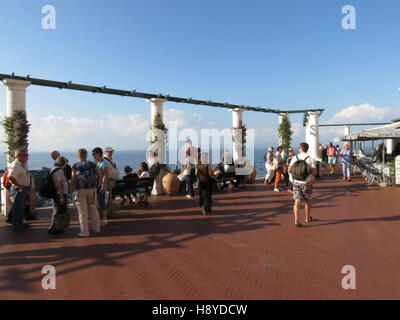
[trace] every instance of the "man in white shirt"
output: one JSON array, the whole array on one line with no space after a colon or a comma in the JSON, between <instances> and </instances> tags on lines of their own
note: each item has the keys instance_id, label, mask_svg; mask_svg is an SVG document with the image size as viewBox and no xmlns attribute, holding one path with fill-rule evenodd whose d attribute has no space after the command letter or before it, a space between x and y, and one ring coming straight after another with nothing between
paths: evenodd
<instances>
[{"instance_id":1,"label":"man in white shirt","mask_svg":"<svg viewBox=\"0 0 400 320\"><path fill-rule=\"evenodd\" d=\"M9 218L12 224L13 231L17 232L20 231L24 231L27 225L23 223L27 200L28 190L30 186L30 179L27 168L27 163L29 155L26 150L17 150L15 153L15 160L11 163L9 171L9 179L12 184L10 189L11 195L14 199L13 204L10 211L10 216Z\"/></svg>"},{"instance_id":2,"label":"man in white shirt","mask_svg":"<svg viewBox=\"0 0 400 320\"><path fill-rule=\"evenodd\" d=\"M193 186L196 179L195 172L196 167L198 160L197 162L197 157L195 157L191 156L191 154L190 149L187 149L186 155L182 169L187 173L185 178L186 180L186 188L188 193L185 198L192 199L196 196L195 195L194 186Z\"/></svg>"},{"instance_id":3,"label":"man in white shirt","mask_svg":"<svg viewBox=\"0 0 400 320\"><path fill-rule=\"evenodd\" d=\"M105 150L104 160L109 164L109 180L107 184L106 183L107 190L109 194L107 205L107 209L108 217L112 219L112 218L116 218L115 210L112 196L112 190L116 184L116 180L120 179L119 178L119 171L116 164L112 159L114 151L115 150L111 147L107 147L103 150Z\"/></svg>"},{"instance_id":4,"label":"man in white shirt","mask_svg":"<svg viewBox=\"0 0 400 320\"><path fill-rule=\"evenodd\" d=\"M188 136L186 139L186 145L184 149L183 159L185 159L187 156L188 151L190 156L196 159L198 158L198 150L197 148L193 146L191 139Z\"/></svg>"},{"instance_id":5,"label":"man in white shirt","mask_svg":"<svg viewBox=\"0 0 400 320\"><path fill-rule=\"evenodd\" d=\"M295 201L294 204L294 212L295 220L294 224L299 227L303 226L299 222L299 213L302 201L305 201L306 222L312 222L312 217L310 216L311 208L311 204L313 188L313 184L315 183L315 178L314 178L317 174L316 164L314 159L307 155L307 152L310 146L306 143L301 143L299 147L299 154L292 159L290 163L288 171L293 174L293 197ZM305 171L299 170L300 169L305 162Z\"/></svg>"}]
</instances>

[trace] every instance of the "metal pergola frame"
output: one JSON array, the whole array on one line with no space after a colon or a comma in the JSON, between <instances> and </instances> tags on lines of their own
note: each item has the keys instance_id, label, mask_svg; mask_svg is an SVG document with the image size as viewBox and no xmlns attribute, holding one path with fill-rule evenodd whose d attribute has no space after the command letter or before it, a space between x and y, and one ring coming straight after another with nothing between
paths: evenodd
<instances>
[{"instance_id":1,"label":"metal pergola frame","mask_svg":"<svg viewBox=\"0 0 400 320\"><path fill-rule=\"evenodd\" d=\"M243 109L249 111L280 114L287 114L304 113L305 117L308 112L318 112L322 113L325 109L286 110L274 109L270 108L254 107L246 105L240 105L236 104L215 102L210 100L209 101L190 98L183 98L162 94L156 94L139 92L135 90L130 91L126 90L108 88L105 86L100 87L81 84L77 84L70 82L63 82L36 78L32 78L28 75L24 77L22 76L17 76L13 73L10 75L4 74L0 74L0 81L10 79L30 81L32 85L43 86L64 89L106 94L117 95L124 97L132 97L149 99L158 98L173 102L207 106L234 109Z\"/></svg>"},{"instance_id":2,"label":"metal pergola frame","mask_svg":"<svg viewBox=\"0 0 400 320\"><path fill-rule=\"evenodd\" d=\"M323 124L318 126L321 127L327 127L344 126L342 127L351 126L362 126L379 125L385 125L392 124L387 122L383 122L381 123L355 123L337 124Z\"/></svg>"}]
</instances>

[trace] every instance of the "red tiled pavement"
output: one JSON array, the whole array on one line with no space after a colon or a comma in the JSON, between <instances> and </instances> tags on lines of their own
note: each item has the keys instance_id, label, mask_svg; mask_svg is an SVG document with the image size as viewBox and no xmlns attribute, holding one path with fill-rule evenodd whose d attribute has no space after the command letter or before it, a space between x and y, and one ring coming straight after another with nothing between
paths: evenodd
<instances>
[{"instance_id":1,"label":"red tiled pavement","mask_svg":"<svg viewBox=\"0 0 400 320\"><path fill-rule=\"evenodd\" d=\"M292 200L286 192L275 193L261 184L248 186L248 190L224 192L214 195L214 213L206 218L198 213L197 201L185 200L180 197L153 197L149 206L132 209L121 208L118 219L112 221L100 235L85 239L77 238L78 226L75 212L71 227L65 235L49 236L46 231L49 221L45 211L26 233L15 234L4 223L0 222L0 299L268 299L339 299L400 298L400 279L397 275L400 263L399 200L400 188L368 187L361 178L356 178L350 183L326 177L316 187L313 216L319 220L302 229L292 227ZM57 290L43 290L41 286L41 269L46 264L55 265L57 273ZM357 272L357 290L342 290L341 285L343 265L353 265Z\"/></svg>"}]
</instances>

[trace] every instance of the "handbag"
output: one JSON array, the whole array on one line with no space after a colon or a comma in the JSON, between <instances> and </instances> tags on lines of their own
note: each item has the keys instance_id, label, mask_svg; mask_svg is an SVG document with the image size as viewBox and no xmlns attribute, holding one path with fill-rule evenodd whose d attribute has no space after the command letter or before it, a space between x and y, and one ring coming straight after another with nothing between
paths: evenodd
<instances>
[{"instance_id":1,"label":"handbag","mask_svg":"<svg viewBox=\"0 0 400 320\"><path fill-rule=\"evenodd\" d=\"M177 176L177 177L180 181L184 181L187 175L185 172L182 172L182 173Z\"/></svg>"}]
</instances>

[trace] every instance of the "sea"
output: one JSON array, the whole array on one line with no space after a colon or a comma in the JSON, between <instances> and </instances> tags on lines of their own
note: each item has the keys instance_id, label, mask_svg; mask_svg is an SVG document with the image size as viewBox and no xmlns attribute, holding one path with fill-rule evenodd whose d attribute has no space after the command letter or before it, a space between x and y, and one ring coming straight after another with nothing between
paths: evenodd
<instances>
[{"instance_id":1,"label":"sea","mask_svg":"<svg viewBox=\"0 0 400 320\"><path fill-rule=\"evenodd\" d=\"M121 176L123 173L123 168L128 165L137 171L140 163L146 160L146 150L141 151L135 150L137 151L115 151L113 158L120 170ZM51 168L54 162L50 155L51 151L47 152L29 152L28 170L40 170L44 168ZM264 149L254 149L254 160L258 178L259 177L265 176L265 170L263 158L265 151ZM70 164L77 162L77 153L69 151L63 152L60 151L61 155L67 158ZM0 169L6 169L6 154L0 154ZM169 167L173 170L177 168L177 164L170 164ZM89 160L93 160L91 156L89 156Z\"/></svg>"}]
</instances>

